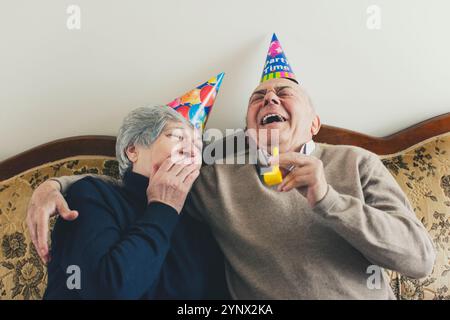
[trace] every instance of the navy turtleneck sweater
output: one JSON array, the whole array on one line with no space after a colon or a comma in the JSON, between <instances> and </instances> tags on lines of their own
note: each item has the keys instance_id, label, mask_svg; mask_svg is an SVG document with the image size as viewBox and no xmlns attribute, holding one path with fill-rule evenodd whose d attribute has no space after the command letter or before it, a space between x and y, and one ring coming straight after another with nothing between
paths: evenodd
<instances>
[{"instance_id":1,"label":"navy turtleneck sweater","mask_svg":"<svg viewBox=\"0 0 450 320\"><path fill-rule=\"evenodd\" d=\"M224 275L224 257L207 227L187 214L178 215L175 209L163 203L154 202L147 204L146 190L149 182L148 178L137 173L126 172L122 184L113 184L94 177L86 177L73 184L67 192L66 199L70 208L79 212L78 218L73 221L58 219L52 233L51 261L48 266L48 284L44 299L225 299L229 298ZM74 265L80 268L80 288L69 289L67 283L76 284L75 273L68 267Z\"/></svg>"}]
</instances>

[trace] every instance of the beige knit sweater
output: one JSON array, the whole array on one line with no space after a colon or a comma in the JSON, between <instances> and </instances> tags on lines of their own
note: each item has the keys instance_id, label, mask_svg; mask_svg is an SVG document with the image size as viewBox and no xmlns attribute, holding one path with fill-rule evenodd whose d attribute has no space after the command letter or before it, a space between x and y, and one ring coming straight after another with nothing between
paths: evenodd
<instances>
[{"instance_id":1,"label":"beige knit sweater","mask_svg":"<svg viewBox=\"0 0 450 320\"><path fill-rule=\"evenodd\" d=\"M233 298L238 299L393 299L394 295L384 274L367 268L372 265L397 271L404 275L417 278L425 276L431 272L436 253L427 232L413 212L407 199L396 182L376 155L363 149L350 146L317 145L312 155L322 160L328 185L327 195L311 209L306 200L297 190L281 193L267 187L261 181L255 165L218 164L204 167L191 192L191 200L184 209L208 223L225 255L227 281ZM73 177L59 179L64 188L74 181ZM244 152L235 157L247 157ZM378 281L373 279L378 275L382 276Z\"/></svg>"},{"instance_id":2,"label":"beige knit sweater","mask_svg":"<svg viewBox=\"0 0 450 320\"><path fill-rule=\"evenodd\" d=\"M433 245L426 230L416 217L407 199L396 182L376 155L360 148L349 146L318 145L311 155L322 160L329 188L327 194L314 208L310 208L306 200L297 190L281 193L268 188L262 183L254 165L217 165L204 167L192 190L192 208L188 203L186 209L192 213L199 212L212 229L226 257L227 278L232 297L239 299L386 299L395 297L384 276L378 289L368 286L369 278L374 272L366 273L369 266L374 265L394 270L411 277L422 277L431 272L435 257Z\"/></svg>"}]
</instances>

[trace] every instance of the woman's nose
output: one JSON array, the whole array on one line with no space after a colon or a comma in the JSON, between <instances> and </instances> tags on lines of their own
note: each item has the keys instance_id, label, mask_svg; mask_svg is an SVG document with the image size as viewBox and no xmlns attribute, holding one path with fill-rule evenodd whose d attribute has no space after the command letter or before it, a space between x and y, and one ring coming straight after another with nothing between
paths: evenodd
<instances>
[{"instance_id":1,"label":"woman's nose","mask_svg":"<svg viewBox=\"0 0 450 320\"><path fill-rule=\"evenodd\" d=\"M195 155L195 145L191 144L193 143L185 142L182 147L181 151L185 156L192 157Z\"/></svg>"}]
</instances>

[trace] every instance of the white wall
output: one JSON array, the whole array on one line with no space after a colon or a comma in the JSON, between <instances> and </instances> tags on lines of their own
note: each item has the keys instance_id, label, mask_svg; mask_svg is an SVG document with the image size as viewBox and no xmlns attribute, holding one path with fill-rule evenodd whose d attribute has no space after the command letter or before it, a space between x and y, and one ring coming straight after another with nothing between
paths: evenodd
<instances>
[{"instance_id":1,"label":"white wall","mask_svg":"<svg viewBox=\"0 0 450 320\"><path fill-rule=\"evenodd\" d=\"M450 0L345 0L340 1L326 0L271 0L208 0L121 1L101 0L0 0L0 160L39 144L63 137L87 134L101 134L114 135L124 115L134 107L147 104L164 103L222 71L227 73L208 126L222 129L242 127L249 94L258 83L272 31L276 32L298 77L309 91L324 123L347 128L373 135L386 135L423 120L450 111L450 18ZM71 3L81 7L81 30L71 31L66 28L67 8ZM369 30L366 25L368 6L373 4L381 8L381 30Z\"/></svg>"}]
</instances>

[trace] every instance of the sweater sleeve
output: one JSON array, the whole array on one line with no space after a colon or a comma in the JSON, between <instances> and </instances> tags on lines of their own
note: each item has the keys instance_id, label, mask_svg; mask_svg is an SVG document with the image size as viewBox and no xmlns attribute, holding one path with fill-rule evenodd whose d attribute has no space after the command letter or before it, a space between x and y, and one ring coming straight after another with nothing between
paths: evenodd
<instances>
[{"instance_id":1,"label":"sweater sleeve","mask_svg":"<svg viewBox=\"0 0 450 320\"><path fill-rule=\"evenodd\" d=\"M405 195L395 180L379 159L371 156L361 171L361 180L364 196L364 200L348 195L338 193L330 184L324 198L315 205L314 211L322 221L336 232L358 250L372 263L400 273L413 278L419 278L424 277L431 273L435 259L435 250L427 231L415 215Z\"/></svg>"},{"instance_id":2,"label":"sweater sleeve","mask_svg":"<svg viewBox=\"0 0 450 320\"><path fill-rule=\"evenodd\" d=\"M117 180L111 177L105 175L84 174L80 175L74 175L68 176L54 177L49 180L53 180L58 182L61 188L60 192L64 195L68 193L67 192L72 185L76 182L86 177L92 177L94 176L106 182L117 182Z\"/></svg>"},{"instance_id":3,"label":"sweater sleeve","mask_svg":"<svg viewBox=\"0 0 450 320\"><path fill-rule=\"evenodd\" d=\"M79 211L79 218L73 221L58 220L63 224L64 241L60 247L61 267L64 271L70 264L79 266L81 273L81 287L78 291L82 299L137 299L143 296L152 285L156 285L161 269L170 245L170 239L178 221L179 216L174 208L162 203L151 203L143 214L127 229L123 229L118 222L120 218L94 184L85 179L73 185L69 190L67 197L68 203L71 208Z\"/></svg>"},{"instance_id":4,"label":"sweater sleeve","mask_svg":"<svg viewBox=\"0 0 450 320\"><path fill-rule=\"evenodd\" d=\"M217 196L217 184L214 182L217 181L216 172L215 174L214 166L210 165L206 165L201 168L199 176L193 184L191 191L188 195L188 199L185 203L183 210L185 212L197 220L204 223L208 223L210 216L207 212L207 206L205 202L208 198ZM205 194L210 195L206 198Z\"/></svg>"}]
</instances>

